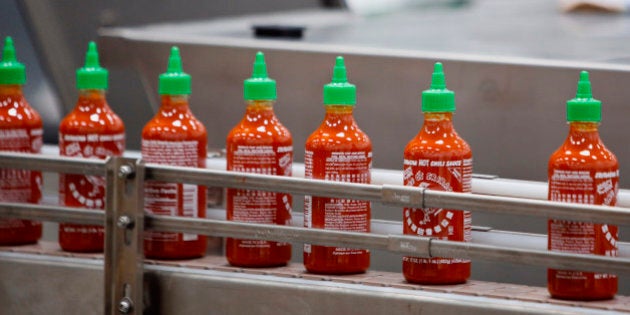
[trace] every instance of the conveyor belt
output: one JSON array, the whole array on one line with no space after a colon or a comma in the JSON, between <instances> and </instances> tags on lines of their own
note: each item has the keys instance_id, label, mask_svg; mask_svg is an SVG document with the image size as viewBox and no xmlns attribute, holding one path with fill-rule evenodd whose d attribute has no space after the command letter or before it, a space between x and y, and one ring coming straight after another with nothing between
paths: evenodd
<instances>
[{"instance_id":1,"label":"conveyor belt","mask_svg":"<svg viewBox=\"0 0 630 315\"><path fill-rule=\"evenodd\" d=\"M542 307L567 306L581 313L590 309L630 313L630 296L617 296L614 300L585 302L579 301L563 301L550 298L546 288L521 285L471 280L464 284L458 285L416 285L405 282L401 274L390 272L371 270L364 274L339 276L317 275L306 273L302 265L293 263L284 267L270 268L242 268L229 266L224 257L216 255L211 255L202 258L189 260L145 260L146 269L150 272L153 267L160 267L175 268L181 271L193 272L197 270L221 272L224 277L241 277L251 275L266 277L271 281L280 278L303 280L309 283L317 285L333 285L337 283L382 288L409 290L418 293L446 294L450 296L469 296L500 300L514 302L535 303ZM0 246L0 262L2 258L1 252L58 257L62 257L93 264L103 260L103 254L70 253L61 251L57 244L52 242L41 242L35 245L17 246Z\"/></svg>"}]
</instances>

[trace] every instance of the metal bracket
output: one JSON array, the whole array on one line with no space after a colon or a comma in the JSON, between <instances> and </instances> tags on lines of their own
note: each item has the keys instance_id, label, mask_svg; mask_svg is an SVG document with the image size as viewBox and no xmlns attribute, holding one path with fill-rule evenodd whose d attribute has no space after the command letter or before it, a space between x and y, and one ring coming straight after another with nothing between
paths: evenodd
<instances>
[{"instance_id":1,"label":"metal bracket","mask_svg":"<svg viewBox=\"0 0 630 315\"><path fill-rule=\"evenodd\" d=\"M386 184L382 185L381 197L381 201L383 204L390 205L403 206L410 207L410 205L416 205L417 208L424 208L425 198L425 192L426 188L407 186L403 187Z\"/></svg>"},{"instance_id":2,"label":"metal bracket","mask_svg":"<svg viewBox=\"0 0 630 315\"><path fill-rule=\"evenodd\" d=\"M107 181L106 196L105 286L105 314L109 315L120 314L142 314L143 310L143 238L144 222L143 195L144 166L142 160L118 157L110 157L106 164L106 177Z\"/></svg>"}]
</instances>

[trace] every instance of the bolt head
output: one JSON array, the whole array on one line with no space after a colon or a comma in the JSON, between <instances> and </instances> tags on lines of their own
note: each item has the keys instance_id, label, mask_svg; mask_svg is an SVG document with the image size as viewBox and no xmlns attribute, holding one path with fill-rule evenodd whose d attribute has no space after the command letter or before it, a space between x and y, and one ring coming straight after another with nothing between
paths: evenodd
<instances>
[{"instance_id":1,"label":"bolt head","mask_svg":"<svg viewBox=\"0 0 630 315\"><path fill-rule=\"evenodd\" d=\"M131 217L124 215L122 216L120 216L117 221L117 226L121 228L131 228L133 225L133 220Z\"/></svg>"},{"instance_id":2,"label":"bolt head","mask_svg":"<svg viewBox=\"0 0 630 315\"><path fill-rule=\"evenodd\" d=\"M127 314L130 313L133 307L133 305L131 301L127 298L123 298L119 303L118 308L119 312L123 314Z\"/></svg>"},{"instance_id":3,"label":"bolt head","mask_svg":"<svg viewBox=\"0 0 630 315\"><path fill-rule=\"evenodd\" d=\"M127 165L123 165L119 167L118 173L118 177L121 178L127 178L131 176L134 172L133 168L131 166Z\"/></svg>"}]
</instances>

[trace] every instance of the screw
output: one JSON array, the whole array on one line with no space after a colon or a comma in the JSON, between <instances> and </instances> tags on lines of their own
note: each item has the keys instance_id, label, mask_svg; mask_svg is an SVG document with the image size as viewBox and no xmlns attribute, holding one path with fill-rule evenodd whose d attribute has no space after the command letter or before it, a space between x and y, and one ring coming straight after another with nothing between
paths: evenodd
<instances>
[{"instance_id":1,"label":"screw","mask_svg":"<svg viewBox=\"0 0 630 315\"><path fill-rule=\"evenodd\" d=\"M118 217L117 226L124 229L130 228L128 229L132 228L134 223L132 218L128 216L125 215Z\"/></svg>"},{"instance_id":2,"label":"screw","mask_svg":"<svg viewBox=\"0 0 630 315\"><path fill-rule=\"evenodd\" d=\"M125 297L126 298L121 299L119 303L118 308L119 312L123 314L129 314L133 308L133 304L131 300L129 298Z\"/></svg>"},{"instance_id":3,"label":"screw","mask_svg":"<svg viewBox=\"0 0 630 315\"><path fill-rule=\"evenodd\" d=\"M118 171L118 177L121 178L127 178L131 176L134 172L133 168L131 166L127 165L121 165Z\"/></svg>"}]
</instances>

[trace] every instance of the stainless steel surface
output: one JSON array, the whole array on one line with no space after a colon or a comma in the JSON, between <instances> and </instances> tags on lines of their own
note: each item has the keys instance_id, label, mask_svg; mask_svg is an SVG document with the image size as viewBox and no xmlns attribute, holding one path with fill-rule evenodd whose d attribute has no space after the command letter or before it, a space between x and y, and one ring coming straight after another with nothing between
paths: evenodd
<instances>
[{"instance_id":1,"label":"stainless steel surface","mask_svg":"<svg viewBox=\"0 0 630 315\"><path fill-rule=\"evenodd\" d=\"M105 213L102 211L98 211L57 206L25 204L21 203L14 203L0 202L0 217L7 218L14 218L32 220L49 221L61 223L89 224L94 225L103 225L105 220Z\"/></svg>"},{"instance_id":2,"label":"stainless steel surface","mask_svg":"<svg viewBox=\"0 0 630 315\"><path fill-rule=\"evenodd\" d=\"M281 226L201 219L147 215L146 220L148 229L251 239L291 242L307 242L315 244L332 246L363 247L390 251L403 254L411 254L422 257L443 257L472 258L493 261L503 261L528 265L536 265L560 269L599 271L630 275L630 259L590 255L583 255L543 250L522 249L515 245L506 247L469 243L436 240L428 237L397 235L380 235L372 233L359 233Z\"/></svg>"},{"instance_id":3,"label":"stainless steel surface","mask_svg":"<svg viewBox=\"0 0 630 315\"><path fill-rule=\"evenodd\" d=\"M142 161L130 158L112 158L106 165L106 180L107 184L106 193L106 209L105 238L105 297L104 314L143 314L143 272L144 212L144 166Z\"/></svg>"},{"instance_id":4,"label":"stainless steel surface","mask_svg":"<svg viewBox=\"0 0 630 315\"><path fill-rule=\"evenodd\" d=\"M164 314L191 313L206 313L216 310L220 313L245 314L254 311L258 314L443 314L557 314L569 313L578 314L589 314L606 313L600 310L575 308L552 305L543 306L539 304L461 295L457 297L453 294L435 294L425 291L409 291L388 287L379 287L327 281L316 281L234 273L229 277L213 271L195 271L191 273L178 273L175 268L158 268L150 270L154 285L161 288L168 286L171 293L162 292L158 297L161 301L159 305ZM197 294L219 298L203 300L193 297ZM170 303L170 299L177 300L176 304Z\"/></svg>"},{"instance_id":5,"label":"stainless steel surface","mask_svg":"<svg viewBox=\"0 0 630 315\"><path fill-rule=\"evenodd\" d=\"M359 199L373 201L381 201L381 187L376 185L313 180L301 178L230 172L232 171L187 168L154 164L146 164L146 179L173 182L182 182L213 186L232 188L257 189L268 191L287 192L295 194L312 194L330 197Z\"/></svg>"},{"instance_id":6,"label":"stainless steel surface","mask_svg":"<svg viewBox=\"0 0 630 315\"><path fill-rule=\"evenodd\" d=\"M104 302L103 281L103 261L96 259L81 259L35 254L26 254L3 252L0 255L0 313L5 314L102 314Z\"/></svg>"},{"instance_id":7,"label":"stainless steel surface","mask_svg":"<svg viewBox=\"0 0 630 315\"><path fill-rule=\"evenodd\" d=\"M175 182L182 182L213 186L222 186L230 188L251 189L297 194L356 199L374 201L393 206L423 208L430 207L452 209L464 209L474 212L484 212L504 214L533 216L595 222L602 223L613 222L620 225L630 225L630 208L565 203L517 198L469 194L432 190L427 190L423 188L398 185L386 185L360 184L268 175L234 172L218 170L186 168L182 167L146 164L146 179Z\"/></svg>"},{"instance_id":8,"label":"stainless steel surface","mask_svg":"<svg viewBox=\"0 0 630 315\"><path fill-rule=\"evenodd\" d=\"M487 227L472 226L472 243L484 245L503 247L513 247L518 243L518 248L539 251L544 251L547 247L547 235L541 234L524 233L494 229ZM371 219L371 233L391 236L395 236L400 233L401 227L399 221L377 220ZM207 210L207 218L215 220L225 220L225 209L212 208ZM630 242L623 242L621 241L617 243L619 250L619 257L626 258L630 258ZM292 218L291 226L298 227L303 227L303 215L300 213L295 213Z\"/></svg>"},{"instance_id":9,"label":"stainless steel surface","mask_svg":"<svg viewBox=\"0 0 630 315\"><path fill-rule=\"evenodd\" d=\"M519 198L524 199L543 200L547 200L548 188L547 182L522 180L502 178L493 175L473 174L472 183L472 194ZM383 169L379 168L373 168L371 172L371 183L377 185L400 185L403 181L403 177L402 170ZM630 208L630 189L619 189L617 197L617 202L616 206ZM213 170L226 170L226 162L224 158L210 158L206 160L206 168ZM304 163L293 163L292 174L293 177L304 178ZM140 157L139 153L130 151L125 155L136 157Z\"/></svg>"},{"instance_id":10,"label":"stainless steel surface","mask_svg":"<svg viewBox=\"0 0 630 315\"><path fill-rule=\"evenodd\" d=\"M474 281L462 285L442 286L413 285L404 282L400 273L370 271L361 275L339 276L318 276L305 273L301 265L292 264L285 267L257 269L240 268L227 265L224 256L208 256L200 259L177 261L147 260L145 266L147 291L145 295L149 314L242 314L254 312L258 314L319 314L323 313L378 314L394 312L398 314L606 314L630 312L630 297L618 296L614 301L592 302L569 302L550 299L545 288ZM84 281L102 276L102 254L97 254L60 257L60 248L42 243L40 250L32 246L9 248L0 247L0 282L4 285L26 280L20 291L14 290L0 296L3 310L12 313L100 314L101 287L94 285L95 281ZM31 296L43 297L34 304Z\"/></svg>"},{"instance_id":11,"label":"stainless steel surface","mask_svg":"<svg viewBox=\"0 0 630 315\"><path fill-rule=\"evenodd\" d=\"M545 277L546 271L544 267L525 266L517 264L492 262L477 260L473 263L472 274L472 279L535 285L543 285L546 281ZM547 192L547 183L497 178L489 179L474 176L472 191L476 193L523 198L545 200ZM382 251L376 251L372 258L372 267L378 270L400 271L400 259L398 255ZM514 215L507 216L487 215L491 218L495 218L491 226L495 228L524 231L516 228L523 222L532 222L534 218ZM372 179L374 184L396 184L402 182L402 171L374 169L372 173ZM507 234L498 235L490 240L486 237L481 244L499 244L504 247L509 247L519 243L519 247L529 244L512 238ZM374 212L373 219L386 219L399 221L401 210L385 206L382 213ZM221 170L225 169L225 160L220 158L209 158L207 162L208 169ZM619 190L618 203L621 207L630 205L630 191ZM620 292L630 292L630 278L622 277L620 281ZM302 163L294 163L293 171L294 177L303 177L304 170ZM546 249L546 236L540 236L541 240L537 242L538 246L532 249L542 250ZM536 233L546 233L546 220L538 219L540 228ZM52 146L44 146L44 154L56 154L58 149ZM48 234L57 235L57 226L50 227L53 223L46 223ZM134 151L127 151L124 155L133 158L139 158L141 153ZM400 233L399 223L385 234L395 234ZM294 250L293 261L301 262L301 252ZM212 252L221 253L221 243L216 241ZM300 214L296 212L294 216L294 223L301 227ZM294 198L294 210L300 210L299 198ZM474 224L480 224L481 220L476 220L484 213L475 213L474 218ZM223 209L220 215L212 218L216 219L225 219L225 213ZM48 189L48 194L57 194L57 188ZM472 241L476 241L480 237L484 237L485 234L476 234ZM48 187L50 177L45 177L44 181ZM625 251L621 248L620 255L624 256ZM57 240L49 236L49 240ZM372 208L378 208L374 204ZM506 242L500 242L503 238Z\"/></svg>"},{"instance_id":12,"label":"stainless steel surface","mask_svg":"<svg viewBox=\"0 0 630 315\"><path fill-rule=\"evenodd\" d=\"M419 207L459 207L483 211L482 204L487 203L491 212L504 207L514 207L517 213L541 215L539 207L551 209L546 213L561 217L570 209L575 209L576 205L515 198L438 192L393 185L365 185L239 173L213 170L151 165L143 166L141 160L113 157L108 160L107 168L108 196L107 224L109 231L106 288L107 313L116 312L142 299L136 290L141 273L137 273L141 257L138 247L127 246L131 240L141 243L140 234L133 234L132 224L143 220L136 217L138 211L142 212L141 183L146 179L216 185L238 188L281 191L351 198L366 198L374 201L383 199L387 203L398 206ZM499 246L476 243L448 242L413 236L353 233L270 225L251 224L208 219L148 216L146 228L203 234L283 241L319 243L326 245L364 247L420 256L438 257L457 257L509 262L527 265L539 265L553 268L587 270L626 274L630 274L630 259L560 253L514 246ZM13 163L10 167L23 168L57 168L63 172L65 164L82 164L87 160L50 158L53 163L47 166L45 157L35 159L34 166L25 167L32 162L21 154L0 153L0 162L5 158ZM578 205L580 212L593 213L588 218L606 220L605 214L612 210L623 210L623 208ZM19 217L31 219L42 219L27 210ZM4 215L16 213L14 205L6 204ZM41 207L37 205L23 205L35 209L45 209L54 211L56 207ZM116 252L112 249L116 242L123 246L121 252ZM14 162L22 156L22 164ZM129 277L137 279L133 286ZM626 223L622 218L617 223ZM125 252L130 255L116 255ZM89 210L85 212L101 213Z\"/></svg>"},{"instance_id":13,"label":"stainless steel surface","mask_svg":"<svg viewBox=\"0 0 630 315\"><path fill-rule=\"evenodd\" d=\"M528 180L546 180L547 161L551 153L560 146L567 134L565 101L574 97L579 70L590 70L595 96L603 101L602 139L621 161L630 161L630 149L624 136L630 132L626 117L630 117L630 90L623 87L630 81L629 19L625 15L567 14L559 13L555 1L541 0L520 1L480 0L461 7L432 7L366 18L355 17L344 11L304 11L182 23L102 30L100 40L104 62L107 66L138 70L153 104L157 104L157 77L165 68L170 44L181 47L184 69L193 77L192 111L207 126L210 147L224 147L226 135L243 114L242 81L251 75L251 65L256 50L265 51L270 74L278 83L278 103L275 108L280 119L293 134L297 162L303 159L303 143L323 118L322 85L329 82L335 55L345 55L351 83L358 85L358 104L355 110L357 122L373 141L374 167L400 170L404 146L420 129L422 117L420 113L420 92L428 87L434 61L444 61L448 87L456 92L458 109L455 118L455 125L460 135L469 142L473 151L475 172ZM274 24L297 24L307 26L305 39L298 41L267 40L251 38L250 25L263 22ZM630 187L630 169L621 162L621 187Z\"/></svg>"},{"instance_id":14,"label":"stainless steel surface","mask_svg":"<svg viewBox=\"0 0 630 315\"><path fill-rule=\"evenodd\" d=\"M630 225L629 209L614 207L570 204L554 202L437 191L405 186L360 184L212 170L149 164L142 166L142 161L111 156L108 163L108 205L117 207L108 209L107 225L113 230L121 215L133 216L139 221L136 212L142 209L140 184L144 179L171 182L180 182L233 188L261 190L369 200L397 206L465 209L472 211L529 215L599 222L613 221L617 224ZM630 260L608 257L528 250L453 242L432 241L431 238L414 236L382 236L366 233L358 233L232 222L193 218L150 216L146 217L147 228L151 229L210 235L294 242L310 242L328 245L367 247L374 249L383 249L427 257L445 256L514 262L558 268L626 273L630 272ZM116 229L115 236L125 238L139 235ZM9 160L22 156L3 152L0 156L0 162L7 156ZM130 255L139 249L123 247ZM124 186L126 179L133 179L133 185ZM81 165L81 160L65 159L70 165L74 161ZM116 242L109 244L108 251L113 252ZM139 167L141 171L131 177L133 169ZM130 262L125 257L121 257L127 266ZM37 165L41 168L43 159L39 159ZM29 160L23 160L24 164L30 164ZM110 186L117 183L123 187Z\"/></svg>"},{"instance_id":15,"label":"stainless steel surface","mask_svg":"<svg viewBox=\"0 0 630 315\"><path fill-rule=\"evenodd\" d=\"M17 153L13 152L9 154L0 154L0 163L3 167L33 170L39 170L51 172L90 175L104 175L107 159L94 159L67 157L37 154Z\"/></svg>"}]
</instances>

